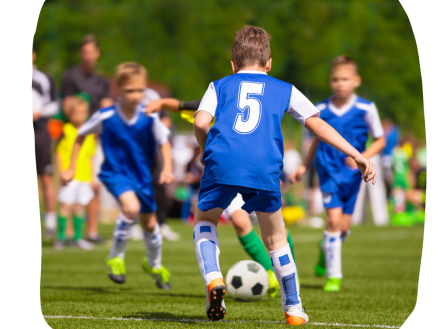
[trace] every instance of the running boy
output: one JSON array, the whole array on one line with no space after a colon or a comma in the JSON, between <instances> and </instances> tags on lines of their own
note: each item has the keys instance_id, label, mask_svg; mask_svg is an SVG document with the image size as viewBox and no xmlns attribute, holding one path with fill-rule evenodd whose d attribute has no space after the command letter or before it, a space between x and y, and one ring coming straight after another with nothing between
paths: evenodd
<instances>
[{"instance_id":1,"label":"running boy","mask_svg":"<svg viewBox=\"0 0 438 329\"><path fill-rule=\"evenodd\" d=\"M316 268L317 275L322 275L326 272L327 281L324 287L325 291L336 292L340 291L342 277L341 262L341 246L350 231L350 223L361 181L361 174L353 160L326 143L319 143L318 136L315 137L303 165L290 177L292 182L300 180L306 171L316 153L317 168L323 197L324 206L327 212L327 225L323 240L321 244L322 254ZM384 134L376 106L371 102L355 95L355 88L359 87L361 80L357 72L357 66L354 60L344 55L334 59L331 66L330 85L334 95L315 106L321 111L321 119L329 124L361 153L363 158L368 159L382 150L385 145ZM375 141L365 150L369 132Z\"/></svg>"},{"instance_id":2,"label":"running boy","mask_svg":"<svg viewBox=\"0 0 438 329\"><path fill-rule=\"evenodd\" d=\"M67 237L66 234L67 225L71 225L71 216L73 216L73 223L74 235L72 241L72 245L83 249L92 249L94 244L82 239L82 232L84 220L84 206L87 206L94 196L94 193L91 184L93 177L92 169L93 167L93 159L96 149L96 142L93 135L88 135L85 139L76 162L74 179L60 188L58 198L60 204L58 218L58 241L53 245L57 249L64 249ZM69 103L68 120L70 121L63 126L63 134L56 149L56 161L59 173L62 173L70 167L71 156L76 138L78 134L78 129L83 126L88 117L89 111L88 103L82 98L74 96Z\"/></svg>"},{"instance_id":3,"label":"running boy","mask_svg":"<svg viewBox=\"0 0 438 329\"><path fill-rule=\"evenodd\" d=\"M142 102L146 85L146 70L137 63L123 63L118 66L115 73L115 78L119 91L119 102L110 107L102 109L95 113L87 123L80 129L74 146L70 168L62 176L64 182L69 182L73 177L76 161L86 134L100 133L105 159L100 171L99 178L118 201L121 207L121 212L115 223L112 248L106 264L110 279L117 283L125 283L125 274L124 255L130 231L138 216L144 232L144 239L147 250L147 258L143 259L142 266L144 270L154 278L159 288L170 289L169 271L161 265L161 251L162 239L155 215L156 207L152 185L151 166L156 144L160 145L161 152L163 157L163 168L160 179L160 183L170 183L173 179L171 159L171 148L168 139L169 131L160 121L157 117L148 117L144 114Z\"/></svg>"},{"instance_id":4,"label":"running boy","mask_svg":"<svg viewBox=\"0 0 438 329\"><path fill-rule=\"evenodd\" d=\"M282 171L283 145L281 122L283 115L287 112L293 116L316 136L353 158L363 173L363 177L365 181L375 180L375 172L372 164L347 142L330 126L319 118L319 110L292 85L268 76L272 64L268 33L261 28L246 26L236 32L232 50L232 69L234 74L223 78L210 84L203 98L195 118L194 131L203 155L202 161L205 168L200 187L198 206L196 210L193 234L196 254L201 274L205 282L206 290L206 309L208 318L213 321L222 319L226 312L224 298L226 289L220 269L218 258L220 253L216 230L216 226L223 211L240 192L245 203L243 209L249 212L255 211L261 228L262 238L270 254L274 270L281 289L282 305L288 324L299 325L307 323L309 319L302 306L296 274L296 267L286 237L281 210L280 176ZM209 129L213 118L216 118L215 124Z\"/></svg>"}]
</instances>

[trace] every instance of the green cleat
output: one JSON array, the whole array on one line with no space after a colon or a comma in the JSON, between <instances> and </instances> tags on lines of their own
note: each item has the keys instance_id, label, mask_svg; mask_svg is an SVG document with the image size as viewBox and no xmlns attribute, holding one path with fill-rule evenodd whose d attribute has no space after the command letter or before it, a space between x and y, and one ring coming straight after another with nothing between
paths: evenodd
<instances>
[{"instance_id":1,"label":"green cleat","mask_svg":"<svg viewBox=\"0 0 438 329\"><path fill-rule=\"evenodd\" d=\"M325 275L326 273L325 255L323 250L322 246L324 239L323 239L318 242L318 248L320 253L319 256L319 260L317 264L316 262L315 268L315 272L316 276L321 277Z\"/></svg>"},{"instance_id":2,"label":"green cleat","mask_svg":"<svg viewBox=\"0 0 438 329\"><path fill-rule=\"evenodd\" d=\"M163 266L162 266L158 269L153 268L149 266L148 262L146 257L145 257L142 262L142 267L145 272L150 275L151 275L154 280L156 280L156 284L159 288L167 290L171 289L171 284L170 286L169 278L171 275L169 271Z\"/></svg>"},{"instance_id":3,"label":"green cleat","mask_svg":"<svg viewBox=\"0 0 438 329\"><path fill-rule=\"evenodd\" d=\"M339 292L340 290L342 279L333 278L329 278L326 283L323 289L324 291L329 292Z\"/></svg>"},{"instance_id":4,"label":"green cleat","mask_svg":"<svg viewBox=\"0 0 438 329\"><path fill-rule=\"evenodd\" d=\"M124 259L120 257L115 257L112 259L108 259L106 263L106 266L109 277L113 282L120 284L125 283L125 268Z\"/></svg>"},{"instance_id":5,"label":"green cleat","mask_svg":"<svg viewBox=\"0 0 438 329\"><path fill-rule=\"evenodd\" d=\"M276 296L280 291L280 286L275 274L273 270L267 270L269 286L268 284L268 292L267 290L268 295L272 298Z\"/></svg>"}]
</instances>

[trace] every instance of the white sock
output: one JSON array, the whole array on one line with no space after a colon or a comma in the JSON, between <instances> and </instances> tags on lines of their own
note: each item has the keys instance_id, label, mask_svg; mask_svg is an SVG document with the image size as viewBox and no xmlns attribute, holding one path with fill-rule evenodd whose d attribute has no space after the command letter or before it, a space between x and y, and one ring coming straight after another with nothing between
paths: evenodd
<instances>
[{"instance_id":1,"label":"white sock","mask_svg":"<svg viewBox=\"0 0 438 329\"><path fill-rule=\"evenodd\" d=\"M44 215L44 223L45 229L50 230L54 230L56 229L57 221L57 217L55 212L45 212Z\"/></svg>"},{"instance_id":2,"label":"white sock","mask_svg":"<svg viewBox=\"0 0 438 329\"><path fill-rule=\"evenodd\" d=\"M160 232L160 228L157 222L153 232L150 233L143 229L143 235L147 251L147 257L149 266L157 269L161 268L161 256L162 236Z\"/></svg>"},{"instance_id":3,"label":"white sock","mask_svg":"<svg viewBox=\"0 0 438 329\"><path fill-rule=\"evenodd\" d=\"M203 222L195 225L193 231L193 235L195 247L195 251L197 258L200 271L206 286L213 280L218 278L223 279L223 277L220 271L219 262L219 256L220 252L216 229L215 225L207 222Z\"/></svg>"},{"instance_id":4,"label":"white sock","mask_svg":"<svg viewBox=\"0 0 438 329\"><path fill-rule=\"evenodd\" d=\"M350 234L350 228L343 236L341 233L341 239L342 243L344 243L346 239Z\"/></svg>"},{"instance_id":5,"label":"white sock","mask_svg":"<svg viewBox=\"0 0 438 329\"><path fill-rule=\"evenodd\" d=\"M131 229L135 223L135 220L126 218L122 213L120 213L115 223L113 237L113 242L112 247L110 253L110 258L119 257L124 258L125 252Z\"/></svg>"},{"instance_id":6,"label":"white sock","mask_svg":"<svg viewBox=\"0 0 438 329\"><path fill-rule=\"evenodd\" d=\"M278 250L269 252L270 254L272 266L277 279L280 285L283 311L286 312L292 308L297 308L302 311L302 306L299 291L299 287L297 277L297 270L289 245L286 246Z\"/></svg>"},{"instance_id":7,"label":"white sock","mask_svg":"<svg viewBox=\"0 0 438 329\"><path fill-rule=\"evenodd\" d=\"M335 278L342 279L341 258L341 250L342 246L341 231L332 233L325 231L324 234L323 250L324 250L326 266L327 270L326 274L327 278Z\"/></svg>"}]
</instances>

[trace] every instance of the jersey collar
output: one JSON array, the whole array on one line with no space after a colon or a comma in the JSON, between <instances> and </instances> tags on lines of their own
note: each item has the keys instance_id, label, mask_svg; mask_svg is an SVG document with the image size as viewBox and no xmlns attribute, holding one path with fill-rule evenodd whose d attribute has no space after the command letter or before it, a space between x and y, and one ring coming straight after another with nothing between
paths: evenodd
<instances>
[{"instance_id":1,"label":"jersey collar","mask_svg":"<svg viewBox=\"0 0 438 329\"><path fill-rule=\"evenodd\" d=\"M355 94L353 94L350 101L342 107L341 108L337 108L332 102L331 100L333 96L329 98L329 103L328 107L331 112L338 116L341 116L348 112L354 105L356 103L357 99L357 95Z\"/></svg>"},{"instance_id":2,"label":"jersey collar","mask_svg":"<svg viewBox=\"0 0 438 329\"><path fill-rule=\"evenodd\" d=\"M242 70L238 72L237 73L237 74L242 73L258 74L262 74L267 75L267 73L265 72L260 71L246 70Z\"/></svg>"},{"instance_id":3,"label":"jersey collar","mask_svg":"<svg viewBox=\"0 0 438 329\"><path fill-rule=\"evenodd\" d=\"M128 120L124 115L120 108L118 101L115 105L115 108L117 113L124 123L130 126L134 125L137 121L140 113L142 109L143 108L141 104L137 107L135 115L130 119Z\"/></svg>"}]
</instances>

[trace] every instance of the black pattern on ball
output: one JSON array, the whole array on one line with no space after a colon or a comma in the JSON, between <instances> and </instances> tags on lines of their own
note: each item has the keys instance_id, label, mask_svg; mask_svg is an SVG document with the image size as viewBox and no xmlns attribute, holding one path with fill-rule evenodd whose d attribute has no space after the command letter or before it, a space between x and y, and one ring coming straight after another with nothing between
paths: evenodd
<instances>
[{"instance_id":1,"label":"black pattern on ball","mask_svg":"<svg viewBox=\"0 0 438 329\"><path fill-rule=\"evenodd\" d=\"M254 295L260 295L263 289L263 285L262 285L259 283L258 283L250 289L252 289L253 296Z\"/></svg>"},{"instance_id":2,"label":"black pattern on ball","mask_svg":"<svg viewBox=\"0 0 438 329\"><path fill-rule=\"evenodd\" d=\"M236 289L237 289L243 285L241 277L237 276L234 276L231 282L232 286Z\"/></svg>"}]
</instances>

